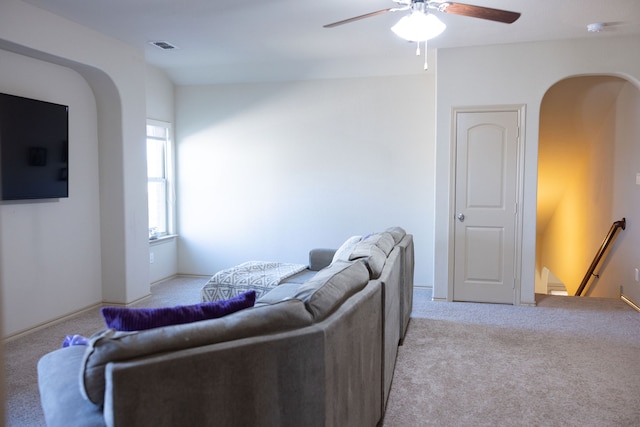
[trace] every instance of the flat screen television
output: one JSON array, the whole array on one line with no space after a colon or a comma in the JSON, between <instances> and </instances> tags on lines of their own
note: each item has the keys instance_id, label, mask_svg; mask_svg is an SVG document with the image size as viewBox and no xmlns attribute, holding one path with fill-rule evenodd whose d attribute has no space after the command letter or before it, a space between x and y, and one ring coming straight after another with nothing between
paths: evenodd
<instances>
[{"instance_id":1,"label":"flat screen television","mask_svg":"<svg viewBox=\"0 0 640 427\"><path fill-rule=\"evenodd\" d=\"M0 93L0 183L1 191L0 200L22 200L64 198L68 198L68 106L12 95Z\"/></svg>"}]
</instances>

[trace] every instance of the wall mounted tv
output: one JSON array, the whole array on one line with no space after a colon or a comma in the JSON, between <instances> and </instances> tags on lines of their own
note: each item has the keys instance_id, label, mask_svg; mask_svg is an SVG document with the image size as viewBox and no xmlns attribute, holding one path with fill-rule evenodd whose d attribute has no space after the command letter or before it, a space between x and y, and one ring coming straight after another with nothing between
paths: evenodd
<instances>
[{"instance_id":1,"label":"wall mounted tv","mask_svg":"<svg viewBox=\"0 0 640 427\"><path fill-rule=\"evenodd\" d=\"M0 200L18 200L64 198L68 197L68 106L6 94L0 93L0 183L1 189Z\"/></svg>"}]
</instances>

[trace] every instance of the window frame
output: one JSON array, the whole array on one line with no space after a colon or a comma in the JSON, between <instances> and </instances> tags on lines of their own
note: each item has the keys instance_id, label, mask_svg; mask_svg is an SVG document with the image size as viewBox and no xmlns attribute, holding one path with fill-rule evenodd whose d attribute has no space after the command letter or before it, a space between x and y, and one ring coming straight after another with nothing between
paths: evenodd
<instances>
[{"instance_id":1,"label":"window frame","mask_svg":"<svg viewBox=\"0 0 640 427\"><path fill-rule=\"evenodd\" d=\"M175 183L174 179L175 161L175 151L173 133L173 125L169 122L151 119L147 119L145 131L146 137L145 149L148 172L148 148L147 144L149 139L164 140L164 178L150 177L147 171L147 192L148 216L150 216L150 208L148 188L150 182L165 182L165 206L166 230L153 234L151 232L151 224L149 224L149 240L152 241L175 235ZM149 134L149 126L164 129L165 138L160 138Z\"/></svg>"}]
</instances>

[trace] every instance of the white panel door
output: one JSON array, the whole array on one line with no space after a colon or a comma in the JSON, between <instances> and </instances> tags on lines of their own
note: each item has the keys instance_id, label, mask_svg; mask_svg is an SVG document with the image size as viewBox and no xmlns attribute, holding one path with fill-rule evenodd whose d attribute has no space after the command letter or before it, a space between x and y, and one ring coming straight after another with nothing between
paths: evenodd
<instances>
[{"instance_id":1,"label":"white panel door","mask_svg":"<svg viewBox=\"0 0 640 427\"><path fill-rule=\"evenodd\" d=\"M453 299L457 301L467 301L514 304L515 296L515 254L518 171L518 111L500 111L496 112L461 112L456 115L456 160L454 250L454 272Z\"/></svg>"}]
</instances>

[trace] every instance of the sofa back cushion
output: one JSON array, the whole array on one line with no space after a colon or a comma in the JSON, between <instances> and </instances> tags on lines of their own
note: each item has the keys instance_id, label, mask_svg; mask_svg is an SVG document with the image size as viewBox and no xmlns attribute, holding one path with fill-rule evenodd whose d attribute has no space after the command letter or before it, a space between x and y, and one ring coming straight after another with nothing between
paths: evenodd
<instances>
[{"instance_id":1,"label":"sofa back cushion","mask_svg":"<svg viewBox=\"0 0 640 427\"><path fill-rule=\"evenodd\" d=\"M386 261L387 257L395 245L393 237L390 233L385 232L370 235L358 242L353 249L349 257L350 260L363 259L366 263L369 270L371 278L375 279L379 278Z\"/></svg>"},{"instance_id":2,"label":"sofa back cushion","mask_svg":"<svg viewBox=\"0 0 640 427\"><path fill-rule=\"evenodd\" d=\"M322 320L332 313L345 301L351 296L365 287L369 280L369 272L362 259L355 262L341 261L336 261L326 268L322 270L312 279L299 287L293 298L295 298L303 301L307 309L311 314L315 322Z\"/></svg>"},{"instance_id":3,"label":"sofa back cushion","mask_svg":"<svg viewBox=\"0 0 640 427\"><path fill-rule=\"evenodd\" d=\"M397 244L405 237L406 233L406 232L402 227L396 226L395 227L391 227L386 230L385 231L390 234L393 238L396 245Z\"/></svg>"},{"instance_id":4,"label":"sofa back cushion","mask_svg":"<svg viewBox=\"0 0 640 427\"><path fill-rule=\"evenodd\" d=\"M185 324L157 328L136 332L120 332L110 329L98 333L91 337L83 358L80 375L81 391L85 398L96 404L104 404L105 380L105 367L108 363L126 361L145 356L230 341L247 337L280 332L307 326L312 323L312 319L303 302L296 300L288 300L272 305L249 308L220 318Z\"/></svg>"}]
</instances>

